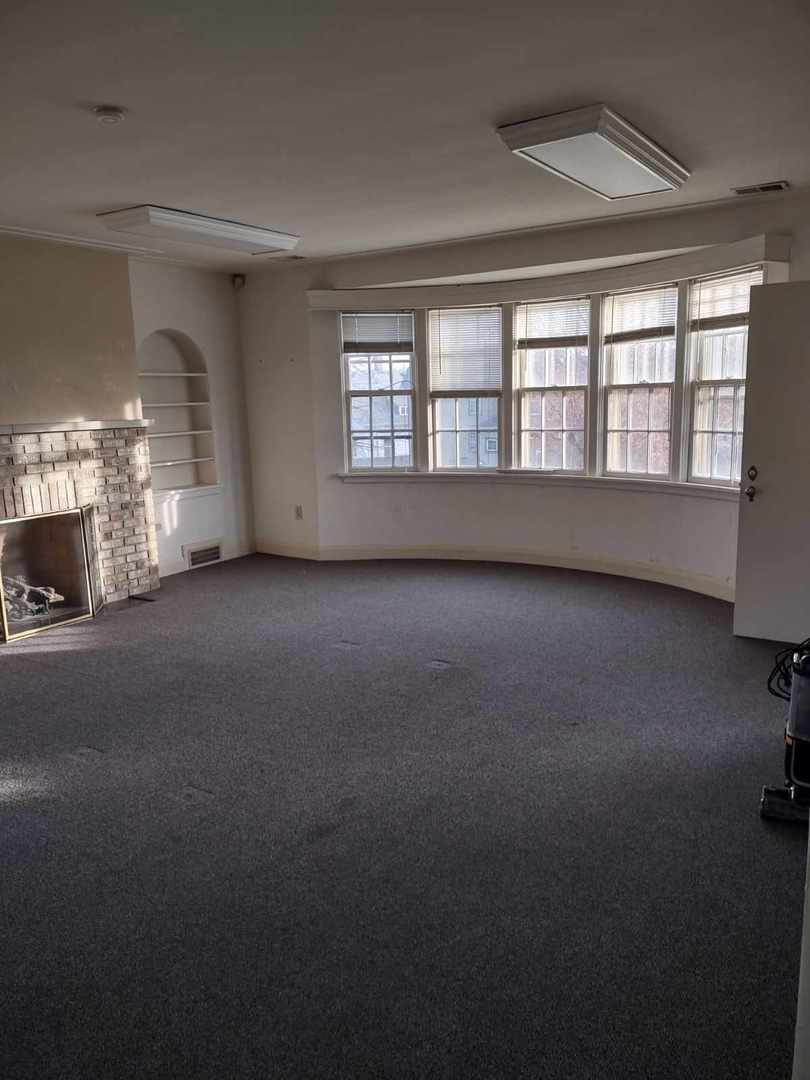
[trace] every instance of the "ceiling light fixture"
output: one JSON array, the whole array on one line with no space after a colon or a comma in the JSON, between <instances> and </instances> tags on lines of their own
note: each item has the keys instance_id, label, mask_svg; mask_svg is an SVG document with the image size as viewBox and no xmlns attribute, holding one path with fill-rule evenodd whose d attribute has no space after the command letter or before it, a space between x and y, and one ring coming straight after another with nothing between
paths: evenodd
<instances>
[{"instance_id":1,"label":"ceiling light fixture","mask_svg":"<svg viewBox=\"0 0 810 1080\"><path fill-rule=\"evenodd\" d=\"M143 236L159 237L166 240L199 244L255 255L268 255L291 250L299 243L301 237L257 226L146 204L98 214L98 218L111 230Z\"/></svg>"},{"instance_id":2,"label":"ceiling light fixture","mask_svg":"<svg viewBox=\"0 0 810 1080\"><path fill-rule=\"evenodd\" d=\"M689 171L639 130L603 104L599 104L497 128L499 136L513 153L607 200L621 199L679 189L690 176Z\"/></svg>"}]
</instances>

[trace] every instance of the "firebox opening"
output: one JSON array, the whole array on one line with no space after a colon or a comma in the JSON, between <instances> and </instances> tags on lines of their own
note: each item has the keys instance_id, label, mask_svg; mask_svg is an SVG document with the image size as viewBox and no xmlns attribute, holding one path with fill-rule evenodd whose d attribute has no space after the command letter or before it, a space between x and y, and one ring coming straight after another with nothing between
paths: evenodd
<instances>
[{"instance_id":1,"label":"firebox opening","mask_svg":"<svg viewBox=\"0 0 810 1080\"><path fill-rule=\"evenodd\" d=\"M94 615L94 605L88 557L88 544L81 509L0 522L0 595L2 599L3 629L6 640Z\"/></svg>"}]
</instances>

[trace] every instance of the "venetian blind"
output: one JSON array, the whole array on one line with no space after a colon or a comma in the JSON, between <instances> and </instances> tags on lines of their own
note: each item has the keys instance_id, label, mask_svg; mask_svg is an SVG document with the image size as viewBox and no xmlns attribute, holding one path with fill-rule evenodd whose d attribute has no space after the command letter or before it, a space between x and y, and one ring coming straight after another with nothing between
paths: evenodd
<instances>
[{"instance_id":1,"label":"venetian blind","mask_svg":"<svg viewBox=\"0 0 810 1080\"><path fill-rule=\"evenodd\" d=\"M414 335L413 326L413 315L409 313L374 313L345 314L341 315L343 353L355 352L370 353L412 352Z\"/></svg>"},{"instance_id":2,"label":"venetian blind","mask_svg":"<svg viewBox=\"0 0 810 1080\"><path fill-rule=\"evenodd\" d=\"M517 349L587 346L590 315L590 302L588 298L521 304L517 306L515 314L515 334Z\"/></svg>"},{"instance_id":3,"label":"venetian blind","mask_svg":"<svg viewBox=\"0 0 810 1080\"><path fill-rule=\"evenodd\" d=\"M435 391L455 391L500 390L502 381L502 335L500 307L432 310L429 314L429 346L431 381L431 389Z\"/></svg>"},{"instance_id":4,"label":"venetian blind","mask_svg":"<svg viewBox=\"0 0 810 1080\"><path fill-rule=\"evenodd\" d=\"M750 298L750 287L762 284L763 274L761 267L709 279L703 279L693 282L690 292L690 328L694 330L727 327L744 324L747 320Z\"/></svg>"},{"instance_id":5,"label":"venetian blind","mask_svg":"<svg viewBox=\"0 0 810 1080\"><path fill-rule=\"evenodd\" d=\"M677 313L677 286L668 286L612 295L606 298L604 314L604 338L606 345L623 341L637 341L653 338L674 336Z\"/></svg>"}]
</instances>

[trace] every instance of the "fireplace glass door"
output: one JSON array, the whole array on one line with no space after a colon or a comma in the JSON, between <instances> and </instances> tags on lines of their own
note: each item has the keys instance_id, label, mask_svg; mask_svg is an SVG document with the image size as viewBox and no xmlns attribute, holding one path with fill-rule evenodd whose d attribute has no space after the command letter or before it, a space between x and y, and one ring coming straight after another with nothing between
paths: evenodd
<instances>
[{"instance_id":1,"label":"fireplace glass door","mask_svg":"<svg viewBox=\"0 0 810 1080\"><path fill-rule=\"evenodd\" d=\"M82 509L0 521L0 595L4 636L6 641L65 623L91 617L95 612L88 561L88 553Z\"/></svg>"}]
</instances>

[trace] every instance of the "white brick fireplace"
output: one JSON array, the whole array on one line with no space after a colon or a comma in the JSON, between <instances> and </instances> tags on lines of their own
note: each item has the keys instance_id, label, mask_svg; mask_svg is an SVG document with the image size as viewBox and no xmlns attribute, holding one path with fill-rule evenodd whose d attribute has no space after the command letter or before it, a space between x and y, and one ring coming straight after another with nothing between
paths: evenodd
<instances>
[{"instance_id":1,"label":"white brick fireplace","mask_svg":"<svg viewBox=\"0 0 810 1080\"><path fill-rule=\"evenodd\" d=\"M151 591L159 586L157 547L146 426L143 420L122 420L14 425L0 425L0 519L25 517L88 505L95 507L96 539L103 596L106 603Z\"/></svg>"}]
</instances>

